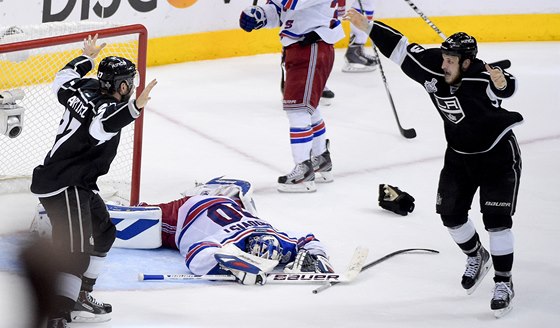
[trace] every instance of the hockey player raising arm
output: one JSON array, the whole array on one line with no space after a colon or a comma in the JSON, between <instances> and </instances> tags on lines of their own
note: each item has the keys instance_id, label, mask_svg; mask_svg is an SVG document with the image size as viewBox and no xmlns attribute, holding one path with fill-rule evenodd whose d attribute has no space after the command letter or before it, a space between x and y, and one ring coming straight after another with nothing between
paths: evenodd
<instances>
[{"instance_id":1,"label":"hockey player raising arm","mask_svg":"<svg viewBox=\"0 0 560 328\"><path fill-rule=\"evenodd\" d=\"M139 117L144 106L148 103L151 90L157 84L156 79L150 82L136 100L131 97L136 87L137 72L135 64L126 58L111 56L103 58L99 64L96 79L83 77L94 68L94 60L106 44L98 45L96 35L84 40L83 54L71 61L56 74L53 84L54 94L64 109L54 144L42 163L34 169L31 190L40 199L51 221L54 252L60 256L59 266L54 269L57 273L54 309L49 315L48 327L65 327L68 321L105 321L110 319L112 308L110 304L97 301L90 294L98 276L102 270L102 264L115 239L116 228L110 219L104 202L98 194L97 178L108 172L118 148L121 129Z\"/></svg>"},{"instance_id":2,"label":"hockey player raising arm","mask_svg":"<svg viewBox=\"0 0 560 328\"><path fill-rule=\"evenodd\" d=\"M516 80L512 75L498 67L492 67L476 57L478 48L475 38L463 32L455 33L445 40L439 48L426 49L420 45L412 43L398 31L379 21L369 23L366 17L351 9L344 17L359 28L367 32L381 53L400 66L404 73L424 87L443 120L447 147L444 163L440 176L437 196L436 209L453 240L467 256L466 269L462 277L461 284L468 294L473 292L493 264L495 286L490 308L499 316L510 310L510 303L514 296L512 273L514 246L512 227L512 217L515 211L521 171L521 159L520 150L512 128L522 122L523 118L519 113L506 110L501 105L503 99L511 97L516 89ZM484 227L489 233L490 253L483 247L474 225L469 219L468 214L476 190L480 189L480 203Z\"/></svg>"}]
</instances>

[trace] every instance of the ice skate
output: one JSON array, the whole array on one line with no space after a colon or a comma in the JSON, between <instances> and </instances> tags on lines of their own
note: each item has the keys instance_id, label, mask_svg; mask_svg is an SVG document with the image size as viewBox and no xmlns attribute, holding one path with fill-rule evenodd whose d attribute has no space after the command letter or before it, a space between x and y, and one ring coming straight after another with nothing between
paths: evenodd
<instances>
[{"instance_id":1,"label":"ice skate","mask_svg":"<svg viewBox=\"0 0 560 328\"><path fill-rule=\"evenodd\" d=\"M326 150L321 154L317 156L312 156L311 160L315 174L315 182L320 183L327 183L333 181L332 168L332 163L330 155L329 147L330 143L328 139L326 141Z\"/></svg>"},{"instance_id":2,"label":"ice skate","mask_svg":"<svg viewBox=\"0 0 560 328\"><path fill-rule=\"evenodd\" d=\"M105 322L111 320L112 307L110 304L101 302L95 299L90 293L85 291L81 291L78 298L73 311L71 313L71 318L72 322L84 323L85 322Z\"/></svg>"},{"instance_id":3,"label":"ice skate","mask_svg":"<svg viewBox=\"0 0 560 328\"><path fill-rule=\"evenodd\" d=\"M494 312L495 317L499 318L505 315L511 311L512 307L512 301L515 295L513 287L513 283L511 282L496 282L493 293L493 296L491 302L491 308Z\"/></svg>"},{"instance_id":4,"label":"ice skate","mask_svg":"<svg viewBox=\"0 0 560 328\"><path fill-rule=\"evenodd\" d=\"M293 193L302 192L312 192L316 191L315 181L315 176L312 165L311 160L307 160L303 162L296 165L293 170L289 174L282 176L278 177L278 190L282 192L289 192Z\"/></svg>"},{"instance_id":5,"label":"ice skate","mask_svg":"<svg viewBox=\"0 0 560 328\"><path fill-rule=\"evenodd\" d=\"M342 69L343 72L369 72L374 71L379 63L379 58L376 56L372 56L365 53L363 44L358 44L354 43L352 38L346 52L345 57L345 64Z\"/></svg>"},{"instance_id":6,"label":"ice skate","mask_svg":"<svg viewBox=\"0 0 560 328\"><path fill-rule=\"evenodd\" d=\"M334 100L335 95L333 91L331 90L326 86L325 86L322 93L320 100L320 105L325 106L330 106L332 103L333 98Z\"/></svg>"},{"instance_id":7,"label":"ice skate","mask_svg":"<svg viewBox=\"0 0 560 328\"><path fill-rule=\"evenodd\" d=\"M484 277L488 272L492 265L490 255L486 249L481 245L478 250L475 256L471 256L467 257L466 269L462 277L461 283L464 289L466 289L468 295L472 294L476 289Z\"/></svg>"}]
</instances>

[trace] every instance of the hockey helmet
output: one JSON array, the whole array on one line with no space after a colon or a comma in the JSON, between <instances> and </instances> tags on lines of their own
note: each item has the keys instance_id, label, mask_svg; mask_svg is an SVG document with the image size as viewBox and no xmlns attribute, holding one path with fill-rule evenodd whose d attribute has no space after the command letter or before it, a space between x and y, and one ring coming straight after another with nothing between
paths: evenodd
<instances>
[{"instance_id":1,"label":"hockey helmet","mask_svg":"<svg viewBox=\"0 0 560 328\"><path fill-rule=\"evenodd\" d=\"M128 83L127 84L131 90L138 84L137 77L138 77L135 64L126 58L114 56L110 56L102 59L100 63L99 63L97 76L102 88L111 92L115 92L122 82Z\"/></svg>"},{"instance_id":2,"label":"hockey helmet","mask_svg":"<svg viewBox=\"0 0 560 328\"><path fill-rule=\"evenodd\" d=\"M476 57L478 49L477 46L477 42L475 38L463 32L459 32L450 36L442 43L441 48L443 54L454 56L458 56L461 62L466 59L473 59Z\"/></svg>"},{"instance_id":3,"label":"hockey helmet","mask_svg":"<svg viewBox=\"0 0 560 328\"><path fill-rule=\"evenodd\" d=\"M275 236L268 234L264 234L260 235L254 235L248 238L246 242L246 252L253 255L263 258L273 260L280 260L282 256L282 247L279 241Z\"/></svg>"}]
</instances>

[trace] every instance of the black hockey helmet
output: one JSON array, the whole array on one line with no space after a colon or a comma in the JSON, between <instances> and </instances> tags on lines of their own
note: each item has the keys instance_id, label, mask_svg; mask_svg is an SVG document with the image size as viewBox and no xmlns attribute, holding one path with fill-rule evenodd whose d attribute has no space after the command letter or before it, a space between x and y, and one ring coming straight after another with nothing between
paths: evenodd
<instances>
[{"instance_id":1,"label":"black hockey helmet","mask_svg":"<svg viewBox=\"0 0 560 328\"><path fill-rule=\"evenodd\" d=\"M137 73L135 64L126 58L114 56L110 56L102 59L100 63L99 63L97 76L102 88L113 93L122 82L126 82L131 89L134 87L135 82L134 80Z\"/></svg>"},{"instance_id":2,"label":"black hockey helmet","mask_svg":"<svg viewBox=\"0 0 560 328\"><path fill-rule=\"evenodd\" d=\"M466 59L473 59L476 57L478 50L477 46L477 42L475 38L463 32L459 32L450 36L442 43L441 48L443 54L454 56L458 56L461 62Z\"/></svg>"}]
</instances>

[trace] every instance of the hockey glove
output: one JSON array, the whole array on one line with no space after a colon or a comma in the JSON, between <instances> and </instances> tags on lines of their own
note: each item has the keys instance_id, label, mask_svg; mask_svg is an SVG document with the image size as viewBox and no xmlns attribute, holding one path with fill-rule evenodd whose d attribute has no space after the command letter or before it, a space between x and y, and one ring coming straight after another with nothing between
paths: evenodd
<instances>
[{"instance_id":1,"label":"hockey glove","mask_svg":"<svg viewBox=\"0 0 560 328\"><path fill-rule=\"evenodd\" d=\"M297 254L293 262L287 264L283 271L286 273L300 273L304 272L327 273L333 273L334 269L325 256L312 254L308 251L302 248Z\"/></svg>"},{"instance_id":2,"label":"hockey glove","mask_svg":"<svg viewBox=\"0 0 560 328\"><path fill-rule=\"evenodd\" d=\"M384 184L379 184L379 206L385 209L401 215L405 216L413 211L415 206L414 203L415 199L411 195L406 192L402 191L398 188L390 185Z\"/></svg>"},{"instance_id":3,"label":"hockey glove","mask_svg":"<svg viewBox=\"0 0 560 328\"><path fill-rule=\"evenodd\" d=\"M251 32L252 30L259 29L266 25L267 20L266 15L263 8L258 6L251 6L242 11L239 22L240 27L247 32Z\"/></svg>"}]
</instances>

